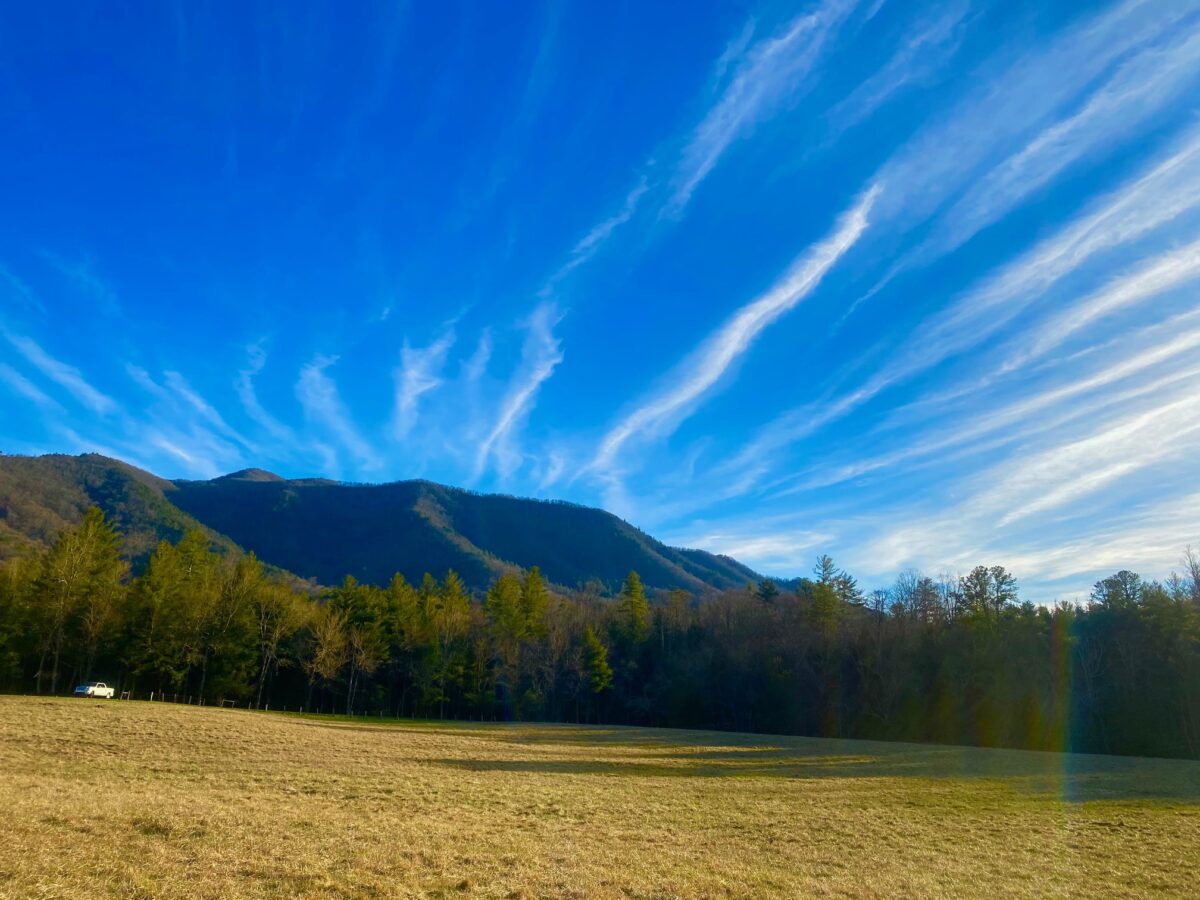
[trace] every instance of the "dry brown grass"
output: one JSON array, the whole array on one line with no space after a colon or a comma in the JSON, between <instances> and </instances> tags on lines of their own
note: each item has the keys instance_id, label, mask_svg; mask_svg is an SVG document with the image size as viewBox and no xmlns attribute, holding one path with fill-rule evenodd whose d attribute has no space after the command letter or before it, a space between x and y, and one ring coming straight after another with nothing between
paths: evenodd
<instances>
[{"instance_id":1,"label":"dry brown grass","mask_svg":"<svg viewBox=\"0 0 1200 900\"><path fill-rule=\"evenodd\" d=\"M974 896L1195 896L1200 882L1200 763L615 728L377 723L140 703L0 698L0 897L354 897L409 896L551 897Z\"/></svg>"}]
</instances>

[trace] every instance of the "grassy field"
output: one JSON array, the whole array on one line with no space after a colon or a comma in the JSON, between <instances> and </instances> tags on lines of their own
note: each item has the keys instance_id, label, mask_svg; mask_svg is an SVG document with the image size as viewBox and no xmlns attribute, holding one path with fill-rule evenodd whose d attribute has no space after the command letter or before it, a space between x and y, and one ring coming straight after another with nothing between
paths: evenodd
<instances>
[{"instance_id":1,"label":"grassy field","mask_svg":"<svg viewBox=\"0 0 1200 900\"><path fill-rule=\"evenodd\" d=\"M0 698L0 897L463 896L505 897L1022 896L1195 896L1200 880L1200 763L620 728L379 723L143 703Z\"/></svg>"}]
</instances>

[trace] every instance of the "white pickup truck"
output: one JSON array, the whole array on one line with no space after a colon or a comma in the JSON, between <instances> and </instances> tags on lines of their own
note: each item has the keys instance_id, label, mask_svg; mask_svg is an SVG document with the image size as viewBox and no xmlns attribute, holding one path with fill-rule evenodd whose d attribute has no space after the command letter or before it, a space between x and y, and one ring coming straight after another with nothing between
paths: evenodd
<instances>
[{"instance_id":1,"label":"white pickup truck","mask_svg":"<svg viewBox=\"0 0 1200 900\"><path fill-rule=\"evenodd\" d=\"M78 697L89 697L109 699L113 699L115 695L115 690L104 683L100 682L93 682L77 686L74 690L74 695Z\"/></svg>"}]
</instances>

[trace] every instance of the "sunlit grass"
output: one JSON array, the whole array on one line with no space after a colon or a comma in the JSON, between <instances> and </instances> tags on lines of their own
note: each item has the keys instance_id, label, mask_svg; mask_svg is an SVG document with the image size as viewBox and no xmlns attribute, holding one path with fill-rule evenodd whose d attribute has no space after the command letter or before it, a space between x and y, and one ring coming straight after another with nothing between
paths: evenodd
<instances>
[{"instance_id":1,"label":"sunlit grass","mask_svg":"<svg viewBox=\"0 0 1200 900\"><path fill-rule=\"evenodd\" d=\"M144 703L0 698L0 897L459 896L515 897L894 896L1193 896L1200 881L1200 763L641 729L388 722L321 718Z\"/></svg>"}]
</instances>

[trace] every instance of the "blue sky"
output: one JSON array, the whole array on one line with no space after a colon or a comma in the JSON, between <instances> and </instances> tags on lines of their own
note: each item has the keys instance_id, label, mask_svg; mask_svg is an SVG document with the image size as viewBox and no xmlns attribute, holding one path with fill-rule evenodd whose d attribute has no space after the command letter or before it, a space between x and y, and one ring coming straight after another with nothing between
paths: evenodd
<instances>
[{"instance_id":1,"label":"blue sky","mask_svg":"<svg viewBox=\"0 0 1200 900\"><path fill-rule=\"evenodd\" d=\"M10 3L0 14L0 185L0 449L12 453L100 451L170 477L209 477L254 464L288 475L372 481L414 478L605 506L667 541L729 553L769 574L800 575L825 551L874 587L908 567L953 574L980 563L1008 565L1032 599L1078 598L1096 578L1122 566L1163 576L1200 537L1200 103L1200 3L1181 0L1100 3L832 1L812 3L727 3L681 16L677 4Z\"/></svg>"}]
</instances>

